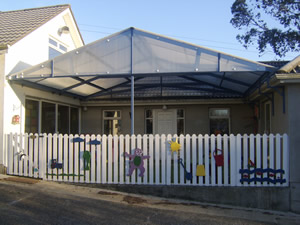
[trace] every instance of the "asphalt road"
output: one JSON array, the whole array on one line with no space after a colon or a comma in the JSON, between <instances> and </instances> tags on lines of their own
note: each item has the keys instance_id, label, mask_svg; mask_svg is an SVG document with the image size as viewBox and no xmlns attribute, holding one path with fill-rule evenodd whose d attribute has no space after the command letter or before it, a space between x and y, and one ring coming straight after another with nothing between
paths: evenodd
<instances>
[{"instance_id":1,"label":"asphalt road","mask_svg":"<svg viewBox=\"0 0 300 225\"><path fill-rule=\"evenodd\" d=\"M43 181L38 181L31 179L10 177L8 178L0 179L0 224L14 225L21 224L23 225L46 224L122 224L203 224L207 225L218 224L230 225L237 224L288 224L285 215L276 214L252 211L201 205L185 202L181 202L145 196L129 195L125 193L114 192L100 189ZM298 216L293 216L291 224L296 224Z\"/></svg>"}]
</instances>

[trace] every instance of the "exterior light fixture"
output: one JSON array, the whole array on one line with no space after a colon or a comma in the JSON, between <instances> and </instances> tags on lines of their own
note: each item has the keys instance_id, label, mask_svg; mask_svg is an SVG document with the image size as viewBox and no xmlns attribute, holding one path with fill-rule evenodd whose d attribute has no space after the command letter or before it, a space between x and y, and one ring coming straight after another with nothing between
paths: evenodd
<instances>
[{"instance_id":1,"label":"exterior light fixture","mask_svg":"<svg viewBox=\"0 0 300 225\"><path fill-rule=\"evenodd\" d=\"M58 29L58 34L60 35L65 34L69 34L70 30L68 26L64 26Z\"/></svg>"}]
</instances>

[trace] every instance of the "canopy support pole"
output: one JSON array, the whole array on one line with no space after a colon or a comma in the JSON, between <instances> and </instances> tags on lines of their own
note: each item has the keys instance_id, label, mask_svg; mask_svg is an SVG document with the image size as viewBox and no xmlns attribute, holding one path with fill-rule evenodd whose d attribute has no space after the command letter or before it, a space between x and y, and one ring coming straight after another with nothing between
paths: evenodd
<instances>
[{"instance_id":1,"label":"canopy support pole","mask_svg":"<svg viewBox=\"0 0 300 225\"><path fill-rule=\"evenodd\" d=\"M131 28L131 51L130 49L131 53L131 66L130 64L131 68L131 135L134 135L134 84L133 67L133 28Z\"/></svg>"}]
</instances>

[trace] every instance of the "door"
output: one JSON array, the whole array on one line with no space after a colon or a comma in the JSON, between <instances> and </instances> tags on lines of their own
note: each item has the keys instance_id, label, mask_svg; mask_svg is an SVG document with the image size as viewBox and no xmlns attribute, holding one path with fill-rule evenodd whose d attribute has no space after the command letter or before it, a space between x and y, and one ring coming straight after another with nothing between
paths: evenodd
<instances>
[{"instance_id":1,"label":"door","mask_svg":"<svg viewBox=\"0 0 300 225\"><path fill-rule=\"evenodd\" d=\"M155 121L154 125L154 130L155 134L177 134L176 112L176 110L174 109L170 109L168 110L155 110L154 113L154 121Z\"/></svg>"}]
</instances>

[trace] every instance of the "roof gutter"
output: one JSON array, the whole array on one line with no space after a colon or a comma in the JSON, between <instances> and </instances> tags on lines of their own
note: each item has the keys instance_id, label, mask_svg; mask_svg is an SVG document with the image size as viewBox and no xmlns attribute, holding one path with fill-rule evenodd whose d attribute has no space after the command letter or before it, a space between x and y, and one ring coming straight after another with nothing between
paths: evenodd
<instances>
[{"instance_id":1,"label":"roof gutter","mask_svg":"<svg viewBox=\"0 0 300 225\"><path fill-rule=\"evenodd\" d=\"M282 67L276 72L278 73L289 73L295 68L298 66L300 66L300 55L298 56Z\"/></svg>"}]
</instances>

